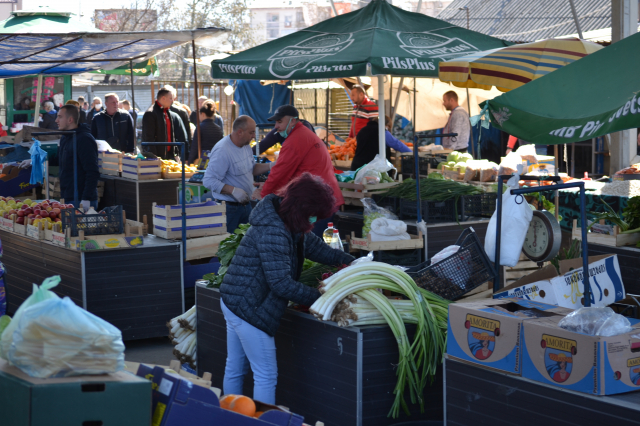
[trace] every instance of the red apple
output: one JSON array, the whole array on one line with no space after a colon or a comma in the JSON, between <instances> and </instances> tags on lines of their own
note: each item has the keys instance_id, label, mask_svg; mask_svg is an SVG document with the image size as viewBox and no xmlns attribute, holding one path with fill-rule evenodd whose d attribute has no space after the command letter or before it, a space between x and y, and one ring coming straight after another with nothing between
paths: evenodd
<instances>
[{"instance_id":1,"label":"red apple","mask_svg":"<svg viewBox=\"0 0 640 426\"><path fill-rule=\"evenodd\" d=\"M38 215L37 216L36 214L35 219L42 219L42 216Z\"/></svg>"},{"instance_id":2,"label":"red apple","mask_svg":"<svg viewBox=\"0 0 640 426\"><path fill-rule=\"evenodd\" d=\"M26 218L22 217L18 217L16 220L16 223L20 224L24 224L24 219Z\"/></svg>"},{"instance_id":3,"label":"red apple","mask_svg":"<svg viewBox=\"0 0 640 426\"><path fill-rule=\"evenodd\" d=\"M12 197L6 197L6 200L14 200L14 198Z\"/></svg>"},{"instance_id":4,"label":"red apple","mask_svg":"<svg viewBox=\"0 0 640 426\"><path fill-rule=\"evenodd\" d=\"M54 208L60 208L60 203L56 202L52 202L54 203L51 203L51 206Z\"/></svg>"},{"instance_id":5,"label":"red apple","mask_svg":"<svg viewBox=\"0 0 640 426\"><path fill-rule=\"evenodd\" d=\"M23 217L25 216L25 212L24 210L20 210L17 212L17 216L19 217Z\"/></svg>"},{"instance_id":6,"label":"red apple","mask_svg":"<svg viewBox=\"0 0 640 426\"><path fill-rule=\"evenodd\" d=\"M48 213L50 218L53 219L57 218L57 214L53 212L50 212Z\"/></svg>"},{"instance_id":7,"label":"red apple","mask_svg":"<svg viewBox=\"0 0 640 426\"><path fill-rule=\"evenodd\" d=\"M23 204L21 207L23 209L31 207L27 204Z\"/></svg>"},{"instance_id":8,"label":"red apple","mask_svg":"<svg viewBox=\"0 0 640 426\"><path fill-rule=\"evenodd\" d=\"M40 214L40 216L44 218L49 217L49 212L45 210L42 210Z\"/></svg>"},{"instance_id":9,"label":"red apple","mask_svg":"<svg viewBox=\"0 0 640 426\"><path fill-rule=\"evenodd\" d=\"M6 213L2 216L6 219L9 219L9 215L10 214Z\"/></svg>"},{"instance_id":10,"label":"red apple","mask_svg":"<svg viewBox=\"0 0 640 426\"><path fill-rule=\"evenodd\" d=\"M61 213L61 209L59 208L54 208L53 207L52 212L57 214L58 216Z\"/></svg>"},{"instance_id":11,"label":"red apple","mask_svg":"<svg viewBox=\"0 0 640 426\"><path fill-rule=\"evenodd\" d=\"M13 209L12 209L7 212L11 215L13 214L17 214L17 210Z\"/></svg>"},{"instance_id":12,"label":"red apple","mask_svg":"<svg viewBox=\"0 0 640 426\"><path fill-rule=\"evenodd\" d=\"M29 213L27 217L30 219L36 218L35 217L36 215L32 213L30 215Z\"/></svg>"},{"instance_id":13,"label":"red apple","mask_svg":"<svg viewBox=\"0 0 640 426\"><path fill-rule=\"evenodd\" d=\"M59 218L57 218L53 221L56 222L61 222L61 219Z\"/></svg>"}]
</instances>

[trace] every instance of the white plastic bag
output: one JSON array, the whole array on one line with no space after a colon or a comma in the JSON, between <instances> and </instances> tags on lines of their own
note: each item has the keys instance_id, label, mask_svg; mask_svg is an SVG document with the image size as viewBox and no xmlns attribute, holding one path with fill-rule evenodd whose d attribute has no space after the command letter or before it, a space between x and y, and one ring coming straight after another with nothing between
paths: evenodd
<instances>
[{"instance_id":1,"label":"white plastic bag","mask_svg":"<svg viewBox=\"0 0 640 426\"><path fill-rule=\"evenodd\" d=\"M569 314L558 323L559 327L573 332L597 336L613 336L626 333L632 330L631 324L627 318L614 312L610 307L582 307Z\"/></svg>"},{"instance_id":2,"label":"white plastic bag","mask_svg":"<svg viewBox=\"0 0 640 426\"><path fill-rule=\"evenodd\" d=\"M514 266L518 263L523 244L533 215L533 212L522 195L512 195L510 190L518 188L518 184L523 168L521 163L517 168L516 174L506 182L508 190L502 195L502 211L500 264L503 266ZM485 237L485 252L491 261L495 263L495 246L497 238L497 208L490 220Z\"/></svg>"},{"instance_id":3,"label":"white plastic bag","mask_svg":"<svg viewBox=\"0 0 640 426\"><path fill-rule=\"evenodd\" d=\"M74 304L69 298L54 298L36 304L26 309L19 320L8 355L9 361L30 376L39 378L62 377L77 375L93 375L111 373L124 369L124 346L120 330L109 323Z\"/></svg>"},{"instance_id":4,"label":"white plastic bag","mask_svg":"<svg viewBox=\"0 0 640 426\"><path fill-rule=\"evenodd\" d=\"M378 206L372 198L363 198L361 201L364 207L363 229L362 232L364 238L366 238L366 235L370 232L373 221L379 218L385 218L395 220L399 218L397 216L387 209Z\"/></svg>"},{"instance_id":5,"label":"white plastic bag","mask_svg":"<svg viewBox=\"0 0 640 426\"><path fill-rule=\"evenodd\" d=\"M499 166L498 175L511 175L517 172L518 165L522 166L523 161L521 156L515 152L510 152L502 161ZM519 174L522 174L522 171L520 171Z\"/></svg>"},{"instance_id":6,"label":"white plastic bag","mask_svg":"<svg viewBox=\"0 0 640 426\"><path fill-rule=\"evenodd\" d=\"M371 184L380 182L381 173L391 170L396 170L394 166L385 158L377 154L371 162L361 168L357 173L354 180L354 184ZM371 181L377 179L377 182Z\"/></svg>"},{"instance_id":7,"label":"white plastic bag","mask_svg":"<svg viewBox=\"0 0 640 426\"><path fill-rule=\"evenodd\" d=\"M56 286L61 282L60 276L53 276L44 280L44 281L40 287L33 283L33 293L21 305L16 312L11 322L4 330L0 339L0 357L7 360L8 358L8 353L13 340L13 334L17 327L20 319L26 309L40 302L50 299L59 299L59 297L53 292L49 290Z\"/></svg>"},{"instance_id":8,"label":"white plastic bag","mask_svg":"<svg viewBox=\"0 0 640 426\"><path fill-rule=\"evenodd\" d=\"M527 161L534 164L538 164L536 149L534 144L526 144L528 145L523 145L519 147L516 151L517 154L520 155L523 161Z\"/></svg>"},{"instance_id":9,"label":"white plastic bag","mask_svg":"<svg viewBox=\"0 0 640 426\"><path fill-rule=\"evenodd\" d=\"M409 235L406 231L408 227L404 221L382 218L376 218L371 224L370 237L371 235L371 241L386 241L407 240L411 239Z\"/></svg>"}]
</instances>

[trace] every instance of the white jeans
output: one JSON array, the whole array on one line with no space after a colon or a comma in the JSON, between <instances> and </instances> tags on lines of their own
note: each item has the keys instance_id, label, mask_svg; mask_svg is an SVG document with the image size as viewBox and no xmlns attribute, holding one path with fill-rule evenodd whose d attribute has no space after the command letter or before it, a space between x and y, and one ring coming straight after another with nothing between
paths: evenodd
<instances>
[{"instance_id":1,"label":"white jeans","mask_svg":"<svg viewBox=\"0 0 640 426\"><path fill-rule=\"evenodd\" d=\"M243 320L229 310L221 300L221 306L227 325L227 355L225 372L223 384L223 394L243 395L243 388L244 376L248 373L250 365L254 378L254 388L253 399L268 404L275 404L275 392L277 381L277 367L275 342L274 338Z\"/></svg>"}]
</instances>

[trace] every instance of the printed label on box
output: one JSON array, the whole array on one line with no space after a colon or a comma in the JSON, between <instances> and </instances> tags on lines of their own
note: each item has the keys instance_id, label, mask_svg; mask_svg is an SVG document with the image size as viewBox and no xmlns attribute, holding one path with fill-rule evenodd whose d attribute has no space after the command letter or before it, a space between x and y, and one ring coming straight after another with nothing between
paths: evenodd
<instances>
[{"instance_id":1,"label":"printed label on box","mask_svg":"<svg viewBox=\"0 0 640 426\"><path fill-rule=\"evenodd\" d=\"M479 360L487 360L493 353L495 349L496 332L498 336L500 332L500 321L493 320L469 314L468 313L465 325L468 330L468 341L469 349L474 357Z\"/></svg>"},{"instance_id":2,"label":"printed label on box","mask_svg":"<svg viewBox=\"0 0 640 426\"><path fill-rule=\"evenodd\" d=\"M170 393L172 388L173 384L172 382L168 380L163 378L158 389L159 392L165 395L169 396Z\"/></svg>"},{"instance_id":3,"label":"printed label on box","mask_svg":"<svg viewBox=\"0 0 640 426\"><path fill-rule=\"evenodd\" d=\"M544 358L547 373L552 380L558 383L565 382L571 374L573 358L576 352L577 344L575 340L566 339L559 337L544 334L542 337L541 346L545 349Z\"/></svg>"}]
</instances>

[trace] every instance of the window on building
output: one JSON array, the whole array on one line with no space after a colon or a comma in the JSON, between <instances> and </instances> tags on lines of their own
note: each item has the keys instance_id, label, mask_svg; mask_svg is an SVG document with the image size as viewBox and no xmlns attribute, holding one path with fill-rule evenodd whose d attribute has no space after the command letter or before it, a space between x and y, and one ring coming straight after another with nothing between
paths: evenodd
<instances>
[{"instance_id":1,"label":"window on building","mask_svg":"<svg viewBox=\"0 0 640 426\"><path fill-rule=\"evenodd\" d=\"M296 20L299 25L304 25L304 16L302 11L297 11L296 14Z\"/></svg>"},{"instance_id":2,"label":"window on building","mask_svg":"<svg viewBox=\"0 0 640 426\"><path fill-rule=\"evenodd\" d=\"M267 29L267 36L269 40L275 39L280 37L280 30L278 29Z\"/></svg>"},{"instance_id":3,"label":"window on building","mask_svg":"<svg viewBox=\"0 0 640 426\"><path fill-rule=\"evenodd\" d=\"M280 30L279 13L267 13L267 38L270 40L280 37Z\"/></svg>"},{"instance_id":4,"label":"window on building","mask_svg":"<svg viewBox=\"0 0 640 426\"><path fill-rule=\"evenodd\" d=\"M294 16L288 15L284 17L284 28L292 28L293 18L293 17Z\"/></svg>"}]
</instances>

